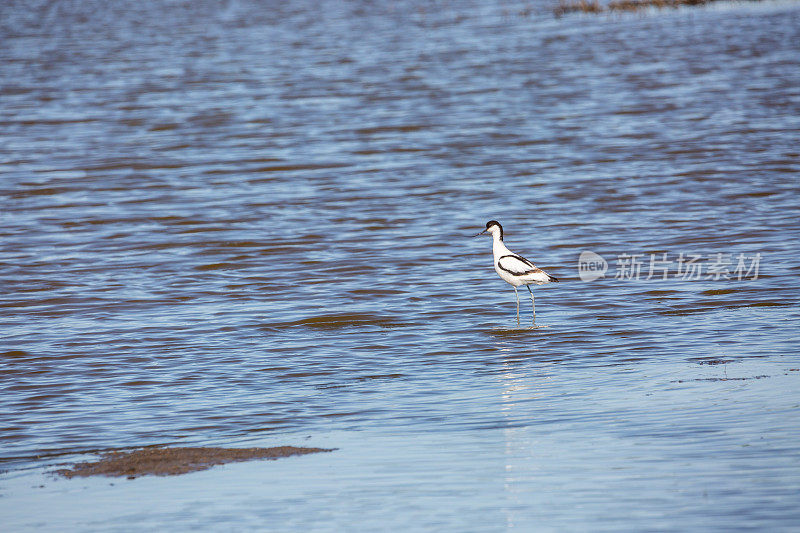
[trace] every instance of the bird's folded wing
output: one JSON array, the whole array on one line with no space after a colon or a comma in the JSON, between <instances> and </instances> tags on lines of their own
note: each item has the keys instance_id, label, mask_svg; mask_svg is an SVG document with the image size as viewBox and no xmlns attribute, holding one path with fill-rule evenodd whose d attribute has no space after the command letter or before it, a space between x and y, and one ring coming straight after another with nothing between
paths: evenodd
<instances>
[{"instance_id":1,"label":"bird's folded wing","mask_svg":"<svg viewBox=\"0 0 800 533\"><path fill-rule=\"evenodd\" d=\"M499 268L513 275L521 276L522 275L543 272L531 262L521 256L515 255L507 255L499 257L498 264Z\"/></svg>"}]
</instances>

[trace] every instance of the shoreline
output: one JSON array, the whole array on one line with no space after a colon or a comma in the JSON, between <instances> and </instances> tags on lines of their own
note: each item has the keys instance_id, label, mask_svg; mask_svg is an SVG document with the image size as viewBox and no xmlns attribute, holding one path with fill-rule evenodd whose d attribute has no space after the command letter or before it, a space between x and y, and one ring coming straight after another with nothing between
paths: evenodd
<instances>
[{"instance_id":1,"label":"shoreline","mask_svg":"<svg viewBox=\"0 0 800 533\"><path fill-rule=\"evenodd\" d=\"M557 18L570 13L582 12L580 13L586 13L631 12L649 8L664 9L675 9L682 7L705 6L722 0L613 0L607 4L603 5L597 0L579 0L575 1L561 0L558 5L552 11ZM746 0L749 2L756 2L760 0Z\"/></svg>"}]
</instances>

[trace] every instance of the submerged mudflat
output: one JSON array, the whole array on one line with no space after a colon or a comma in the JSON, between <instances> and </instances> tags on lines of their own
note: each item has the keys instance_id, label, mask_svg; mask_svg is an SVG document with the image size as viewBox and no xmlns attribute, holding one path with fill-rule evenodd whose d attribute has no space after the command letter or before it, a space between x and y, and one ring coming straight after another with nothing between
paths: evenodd
<instances>
[{"instance_id":1,"label":"submerged mudflat","mask_svg":"<svg viewBox=\"0 0 800 533\"><path fill-rule=\"evenodd\" d=\"M296 455L333 451L332 449L281 446L279 447L257 448L182 447L164 448L160 447L144 448L131 451L115 451L106 453L97 461L76 463L70 468L57 470L56 473L69 478L78 476L83 477L98 475L111 476L125 476L132 478L144 475L158 475L163 476L184 474L207 469L215 465L259 459L276 459Z\"/></svg>"}]
</instances>

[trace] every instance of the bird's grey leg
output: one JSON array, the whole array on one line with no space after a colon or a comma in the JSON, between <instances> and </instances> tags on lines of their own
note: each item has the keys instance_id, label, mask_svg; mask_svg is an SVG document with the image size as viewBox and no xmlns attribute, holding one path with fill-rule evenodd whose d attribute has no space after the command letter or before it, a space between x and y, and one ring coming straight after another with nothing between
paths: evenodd
<instances>
[{"instance_id":1,"label":"bird's grey leg","mask_svg":"<svg viewBox=\"0 0 800 533\"><path fill-rule=\"evenodd\" d=\"M517 311L516 315L517 319L518 327L520 323L519 312L519 301L518 292L516 287L514 287L516 297L516 301L517 307L516 306Z\"/></svg>"},{"instance_id":2,"label":"bird's grey leg","mask_svg":"<svg viewBox=\"0 0 800 533\"><path fill-rule=\"evenodd\" d=\"M534 296L531 289L529 285L526 285L530 293L532 302L533 316L533 324L535 327L535 305Z\"/></svg>"}]
</instances>

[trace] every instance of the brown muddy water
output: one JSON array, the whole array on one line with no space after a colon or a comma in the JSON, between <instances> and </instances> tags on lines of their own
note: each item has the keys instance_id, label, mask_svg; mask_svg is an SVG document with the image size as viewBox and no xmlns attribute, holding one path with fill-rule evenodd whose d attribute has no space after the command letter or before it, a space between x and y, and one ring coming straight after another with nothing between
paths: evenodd
<instances>
[{"instance_id":1,"label":"brown muddy water","mask_svg":"<svg viewBox=\"0 0 800 533\"><path fill-rule=\"evenodd\" d=\"M791 530L800 525L800 265L800 3L719 3L709 7L628 14L552 16L555 2L151 2L4 1L0 8L0 510L5 531L237 530L316 531L393 530ZM50 472L104 453L154 445L192 447L336 447L333 452L234 464L176 477L58 479ZM513 290L493 272L489 238L470 238L492 218L504 223L507 245L562 280L535 290L538 328L516 327ZM523 288L523 321L531 311Z\"/></svg>"}]
</instances>

